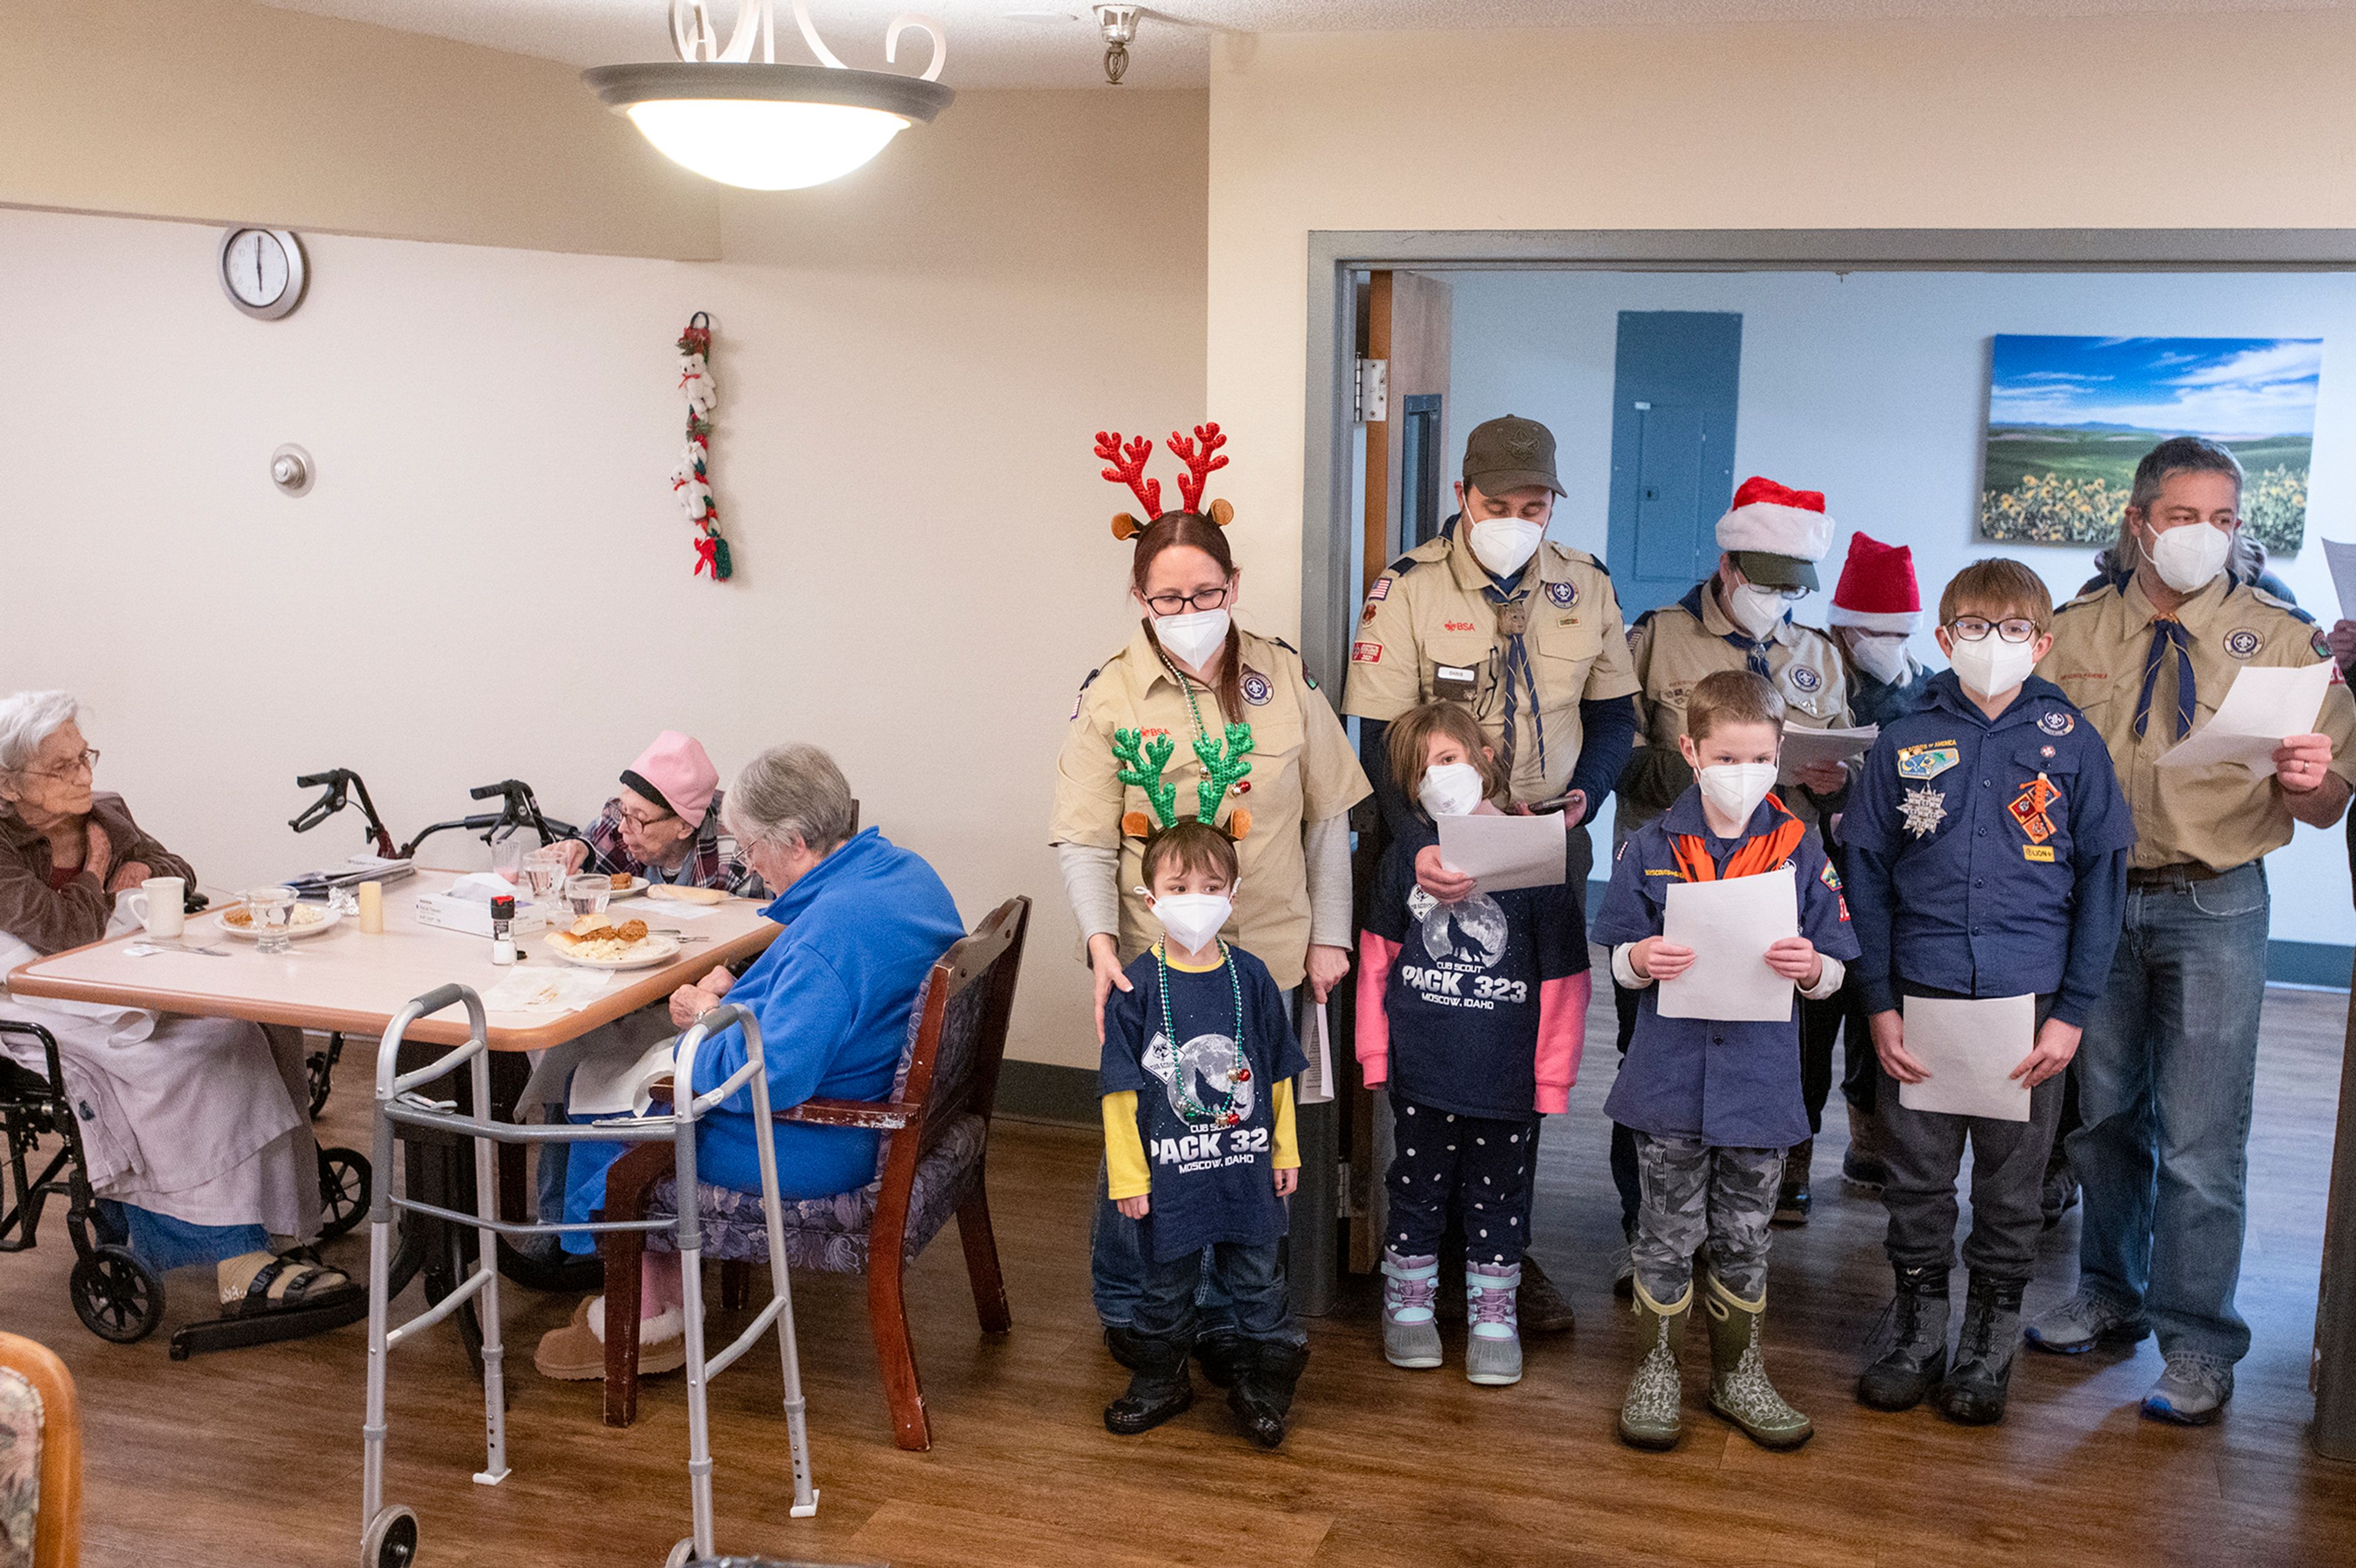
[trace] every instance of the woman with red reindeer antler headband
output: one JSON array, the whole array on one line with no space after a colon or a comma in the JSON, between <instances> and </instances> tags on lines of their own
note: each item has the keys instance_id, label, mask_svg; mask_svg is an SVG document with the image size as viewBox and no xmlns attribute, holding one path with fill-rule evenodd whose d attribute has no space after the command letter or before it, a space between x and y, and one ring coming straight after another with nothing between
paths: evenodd
<instances>
[{"instance_id":1,"label":"woman with red reindeer antler headband","mask_svg":"<svg viewBox=\"0 0 2356 1568\"><path fill-rule=\"evenodd\" d=\"M1352 932L1346 812L1372 791L1333 709L1289 643L1242 629L1233 617L1241 581L1224 532L1235 513L1227 501L1205 497L1210 475L1228 464L1219 426L1208 422L1167 442L1186 470L1176 478L1181 507L1164 511L1160 480L1145 476L1154 443L1100 432L1095 445L1108 480L1129 486L1142 509L1113 517L1113 538L1133 544L1128 589L1141 619L1130 642L1084 681L1060 758L1052 833L1094 976L1098 1044L1108 993L1130 988L1121 971L1162 934L1141 894L1142 846L1152 803L1116 746L1121 731L1136 731L1130 746L1170 741L1168 762L1156 779L1236 838L1240 865L1228 936L1264 961L1279 987L1290 991L1305 982L1318 1001L1347 973ZM1097 1306L1119 1356L1145 1277L1136 1231L1100 1194L1094 1256ZM1222 1348L1221 1303L1206 1304L1201 1333L1207 1365ZM1229 779L1224 793L1201 789L1222 769Z\"/></svg>"}]
</instances>

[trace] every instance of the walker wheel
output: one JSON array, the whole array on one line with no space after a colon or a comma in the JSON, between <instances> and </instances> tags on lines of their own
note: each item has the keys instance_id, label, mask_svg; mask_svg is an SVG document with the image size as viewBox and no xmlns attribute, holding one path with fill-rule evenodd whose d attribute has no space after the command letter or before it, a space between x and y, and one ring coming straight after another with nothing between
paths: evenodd
<instances>
[{"instance_id":1,"label":"walker wheel","mask_svg":"<svg viewBox=\"0 0 2356 1568\"><path fill-rule=\"evenodd\" d=\"M346 1234L368 1216L372 1195L372 1169L366 1157L347 1147L322 1147L318 1152L322 1205L320 1240L328 1240Z\"/></svg>"},{"instance_id":2,"label":"walker wheel","mask_svg":"<svg viewBox=\"0 0 2356 1568\"><path fill-rule=\"evenodd\" d=\"M360 1561L362 1568L407 1568L417 1560L418 1529L414 1513L405 1506L389 1505L379 1511L364 1533Z\"/></svg>"},{"instance_id":3,"label":"walker wheel","mask_svg":"<svg viewBox=\"0 0 2356 1568\"><path fill-rule=\"evenodd\" d=\"M69 1280L69 1294L78 1317L91 1332L113 1344L130 1344L144 1339L155 1328L163 1317L165 1292L162 1278L126 1248L110 1243L98 1245L75 1264Z\"/></svg>"},{"instance_id":4,"label":"walker wheel","mask_svg":"<svg viewBox=\"0 0 2356 1568\"><path fill-rule=\"evenodd\" d=\"M693 1540L691 1536L677 1541L667 1558L665 1568L687 1568L687 1565L696 1561Z\"/></svg>"}]
</instances>

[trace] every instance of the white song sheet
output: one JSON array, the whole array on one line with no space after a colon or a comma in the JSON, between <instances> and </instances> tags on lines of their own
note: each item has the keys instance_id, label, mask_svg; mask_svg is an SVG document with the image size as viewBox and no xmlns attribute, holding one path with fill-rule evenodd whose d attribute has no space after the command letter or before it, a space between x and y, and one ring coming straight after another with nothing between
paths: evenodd
<instances>
[{"instance_id":1,"label":"white song sheet","mask_svg":"<svg viewBox=\"0 0 2356 1568\"><path fill-rule=\"evenodd\" d=\"M2356 619L2356 543L2328 539L2321 540L2337 590L2341 619Z\"/></svg>"},{"instance_id":2,"label":"white song sheet","mask_svg":"<svg viewBox=\"0 0 2356 1568\"><path fill-rule=\"evenodd\" d=\"M2158 768L2181 768L2240 763L2261 779L2274 776L2273 752L2285 737L2313 732L2335 666L2328 659L2300 668L2243 667L2208 722L2190 733L2158 760ZM2164 721L2155 713L2154 723Z\"/></svg>"},{"instance_id":3,"label":"white song sheet","mask_svg":"<svg viewBox=\"0 0 2356 1568\"><path fill-rule=\"evenodd\" d=\"M1821 762L1846 763L1858 760L1869 751L1879 735L1879 726L1870 725L1850 729L1813 729L1788 725L1782 739L1779 778L1783 782L1794 782L1800 768Z\"/></svg>"},{"instance_id":4,"label":"white song sheet","mask_svg":"<svg viewBox=\"0 0 2356 1568\"><path fill-rule=\"evenodd\" d=\"M1483 893L1563 884L1567 874L1565 826L1562 813L1534 815L1470 815L1440 816L1438 821L1440 859L1444 867L1473 877Z\"/></svg>"},{"instance_id":5,"label":"white song sheet","mask_svg":"<svg viewBox=\"0 0 2356 1568\"><path fill-rule=\"evenodd\" d=\"M2008 1076L2033 1049L2035 1039L2035 996L1973 999L1904 997L1902 1007L1903 1046L1931 1074L1924 1083L1899 1084L1901 1104L1910 1110L2020 1122L2028 1121L2031 1096L2022 1082Z\"/></svg>"},{"instance_id":6,"label":"white song sheet","mask_svg":"<svg viewBox=\"0 0 2356 1568\"><path fill-rule=\"evenodd\" d=\"M1305 1009L1313 1015L1314 1051L1307 1052L1308 1069L1300 1075L1297 1086L1296 1104L1328 1104L1335 1098L1328 1009L1325 1004L1310 1002Z\"/></svg>"},{"instance_id":7,"label":"white song sheet","mask_svg":"<svg viewBox=\"0 0 2356 1568\"><path fill-rule=\"evenodd\" d=\"M1794 982L1772 970L1764 960L1764 949L1779 939L1798 935L1796 874L1789 865L1770 872L1728 880L1675 884L1667 889L1664 934L1665 941L1695 951L1692 965L1677 977L1661 983L1658 1010L1662 1017L1740 1021L1785 1021L1793 1016L1795 996Z\"/></svg>"}]
</instances>

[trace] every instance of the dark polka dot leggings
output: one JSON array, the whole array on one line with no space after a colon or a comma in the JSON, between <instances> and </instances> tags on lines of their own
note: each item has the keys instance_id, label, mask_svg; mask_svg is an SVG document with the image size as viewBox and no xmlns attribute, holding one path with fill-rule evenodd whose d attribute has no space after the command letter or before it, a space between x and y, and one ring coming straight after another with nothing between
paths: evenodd
<instances>
[{"instance_id":1,"label":"dark polka dot leggings","mask_svg":"<svg viewBox=\"0 0 2356 1568\"><path fill-rule=\"evenodd\" d=\"M1517 1265L1523 1254L1529 1216L1535 1122L1475 1118L1415 1104L1392 1093L1396 1153L1386 1180L1390 1200L1386 1246L1408 1256L1437 1255L1451 1209L1462 1229L1470 1264Z\"/></svg>"}]
</instances>

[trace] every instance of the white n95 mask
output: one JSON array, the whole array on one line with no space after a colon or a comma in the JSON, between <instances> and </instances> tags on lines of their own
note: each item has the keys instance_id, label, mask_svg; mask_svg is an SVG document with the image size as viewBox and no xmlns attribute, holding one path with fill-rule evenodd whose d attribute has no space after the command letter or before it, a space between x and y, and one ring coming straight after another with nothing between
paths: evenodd
<instances>
[{"instance_id":1,"label":"white n95 mask","mask_svg":"<svg viewBox=\"0 0 2356 1568\"><path fill-rule=\"evenodd\" d=\"M1210 944L1233 914L1232 900L1222 894L1172 894L1156 899L1151 909L1173 944L1187 952L1197 952Z\"/></svg>"},{"instance_id":2,"label":"white n95 mask","mask_svg":"<svg viewBox=\"0 0 2356 1568\"><path fill-rule=\"evenodd\" d=\"M1895 685L1906 673L1908 640L1904 635L1864 635L1855 636L1848 646L1853 662L1870 677L1885 685Z\"/></svg>"},{"instance_id":3,"label":"white n95 mask","mask_svg":"<svg viewBox=\"0 0 2356 1568\"><path fill-rule=\"evenodd\" d=\"M2179 592L2191 593L2204 587L2222 571L2232 545L2231 534L2206 522L2186 524L2158 531L2151 543L2150 554L2156 570L2167 585Z\"/></svg>"},{"instance_id":4,"label":"white n95 mask","mask_svg":"<svg viewBox=\"0 0 2356 1568\"><path fill-rule=\"evenodd\" d=\"M1514 517L1480 519L1472 523L1469 544L1477 560L1490 573L1506 578L1520 571L1536 551L1544 533L1545 524L1540 520Z\"/></svg>"},{"instance_id":5,"label":"white n95 mask","mask_svg":"<svg viewBox=\"0 0 2356 1568\"><path fill-rule=\"evenodd\" d=\"M1718 764L1699 769L1697 778L1706 803L1726 819L1745 825L1776 782L1778 769L1774 763Z\"/></svg>"},{"instance_id":6,"label":"white n95 mask","mask_svg":"<svg viewBox=\"0 0 2356 1568\"><path fill-rule=\"evenodd\" d=\"M1978 642L1954 640L1950 662L1960 682L1974 697L1987 699L2013 690L2029 676L2035 666L2035 641L2015 644L2003 641L1993 628Z\"/></svg>"},{"instance_id":7,"label":"white n95 mask","mask_svg":"<svg viewBox=\"0 0 2356 1568\"><path fill-rule=\"evenodd\" d=\"M1788 603L1778 591L1749 583L1736 585L1729 598L1727 607L1729 614L1738 626L1755 641L1763 640L1786 613Z\"/></svg>"},{"instance_id":8,"label":"white n95 mask","mask_svg":"<svg viewBox=\"0 0 2356 1568\"><path fill-rule=\"evenodd\" d=\"M1443 763L1428 768L1419 792L1419 801L1433 817L1470 815L1480 804L1485 792L1480 769L1468 763Z\"/></svg>"},{"instance_id":9,"label":"white n95 mask","mask_svg":"<svg viewBox=\"0 0 2356 1568\"><path fill-rule=\"evenodd\" d=\"M1223 646L1230 624L1230 613L1225 607L1155 618L1151 625L1156 638L1167 651L1188 667L1199 669Z\"/></svg>"}]
</instances>

